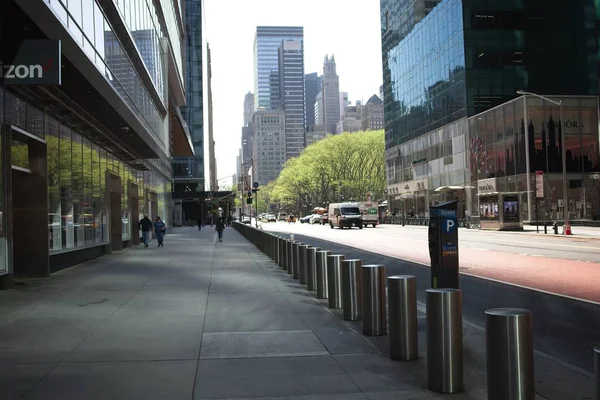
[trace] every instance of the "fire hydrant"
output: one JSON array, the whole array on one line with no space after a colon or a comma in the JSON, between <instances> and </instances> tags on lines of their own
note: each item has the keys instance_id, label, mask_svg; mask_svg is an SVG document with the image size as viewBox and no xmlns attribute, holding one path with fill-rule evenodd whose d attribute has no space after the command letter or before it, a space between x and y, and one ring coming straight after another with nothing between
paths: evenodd
<instances>
[{"instance_id":1,"label":"fire hydrant","mask_svg":"<svg viewBox=\"0 0 600 400\"><path fill-rule=\"evenodd\" d=\"M555 236L557 233L558 235L558 223L556 222L553 223L553 228Z\"/></svg>"}]
</instances>

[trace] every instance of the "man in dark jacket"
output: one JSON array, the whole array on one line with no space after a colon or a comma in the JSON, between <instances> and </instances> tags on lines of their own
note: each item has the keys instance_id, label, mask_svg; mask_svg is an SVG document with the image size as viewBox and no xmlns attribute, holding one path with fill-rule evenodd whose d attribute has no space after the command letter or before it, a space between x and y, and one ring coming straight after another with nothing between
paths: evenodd
<instances>
[{"instance_id":1,"label":"man in dark jacket","mask_svg":"<svg viewBox=\"0 0 600 400\"><path fill-rule=\"evenodd\" d=\"M222 217L217 221L216 228L216 230L218 234L219 242L222 242L223 236L223 232L225 229L225 224Z\"/></svg>"},{"instance_id":2,"label":"man in dark jacket","mask_svg":"<svg viewBox=\"0 0 600 400\"><path fill-rule=\"evenodd\" d=\"M201 231L201 228L203 223L202 218L200 215L197 219L197 222L198 230Z\"/></svg>"},{"instance_id":3,"label":"man in dark jacket","mask_svg":"<svg viewBox=\"0 0 600 400\"><path fill-rule=\"evenodd\" d=\"M144 245L147 249L150 233L152 229L152 222L145 213L144 216L139 222L138 226L141 231L142 231L142 236Z\"/></svg>"}]
</instances>

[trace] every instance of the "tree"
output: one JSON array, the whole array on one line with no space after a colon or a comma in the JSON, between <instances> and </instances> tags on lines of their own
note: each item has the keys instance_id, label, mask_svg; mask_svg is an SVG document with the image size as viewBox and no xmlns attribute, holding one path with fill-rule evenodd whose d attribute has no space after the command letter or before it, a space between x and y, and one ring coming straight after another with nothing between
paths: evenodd
<instances>
[{"instance_id":1,"label":"tree","mask_svg":"<svg viewBox=\"0 0 600 400\"><path fill-rule=\"evenodd\" d=\"M363 201L369 192L374 199L382 198L385 185L385 151L383 130L349 133L329 136L305 149L298 158L288 160L278 178L270 184L268 200L290 210L309 212L309 208L320 206L325 207L328 203L343 200Z\"/></svg>"}]
</instances>

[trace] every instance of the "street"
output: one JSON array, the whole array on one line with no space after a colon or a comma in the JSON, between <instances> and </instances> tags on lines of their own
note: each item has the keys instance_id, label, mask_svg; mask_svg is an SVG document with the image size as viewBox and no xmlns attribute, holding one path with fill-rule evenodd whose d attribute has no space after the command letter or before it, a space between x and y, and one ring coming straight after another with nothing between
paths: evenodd
<instances>
[{"instance_id":1,"label":"street","mask_svg":"<svg viewBox=\"0 0 600 400\"><path fill-rule=\"evenodd\" d=\"M569 238L537 235L531 232L516 233L490 232L461 229L459 233L460 249L461 288L464 294L463 318L485 327L485 310L497 307L520 307L530 309L534 316L535 349L588 371L593 371L592 347L600 342L600 292L600 241L593 239ZM426 227L381 225L376 228L332 230L327 226L314 226L303 224L270 223L262 225L262 229L285 234L293 234L299 240L372 264L378 263L386 265L389 274L411 274L417 276L420 301L424 301L424 290L429 287L429 259Z\"/></svg>"}]
</instances>

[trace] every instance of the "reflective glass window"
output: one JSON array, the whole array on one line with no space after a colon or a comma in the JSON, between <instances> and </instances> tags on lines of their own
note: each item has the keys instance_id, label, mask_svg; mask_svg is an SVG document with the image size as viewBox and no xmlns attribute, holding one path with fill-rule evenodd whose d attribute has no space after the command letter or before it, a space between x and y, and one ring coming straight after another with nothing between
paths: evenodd
<instances>
[{"instance_id":1,"label":"reflective glass window","mask_svg":"<svg viewBox=\"0 0 600 400\"><path fill-rule=\"evenodd\" d=\"M46 117L46 136L47 156L48 190L48 203L49 243L49 247L50 251L58 251L62 249L62 230L61 215L60 164L59 125L57 121L50 117Z\"/></svg>"},{"instance_id":2,"label":"reflective glass window","mask_svg":"<svg viewBox=\"0 0 600 400\"><path fill-rule=\"evenodd\" d=\"M60 138L59 151L60 158L59 162L60 174L61 215L62 233L62 244L64 249L69 249L73 248L75 244L74 233L73 206L72 173L72 169L71 160L72 156L71 151L72 142L71 137L71 130L67 127L61 124L59 127Z\"/></svg>"}]
</instances>

